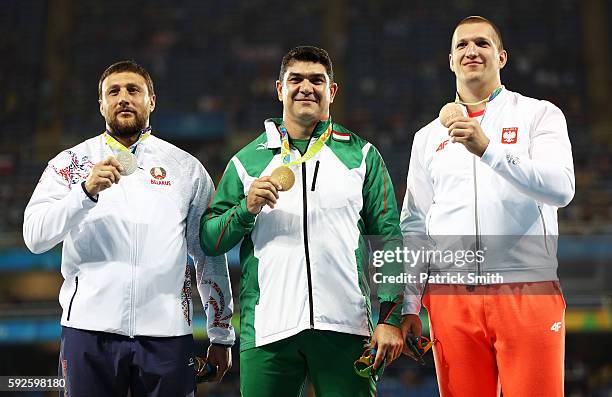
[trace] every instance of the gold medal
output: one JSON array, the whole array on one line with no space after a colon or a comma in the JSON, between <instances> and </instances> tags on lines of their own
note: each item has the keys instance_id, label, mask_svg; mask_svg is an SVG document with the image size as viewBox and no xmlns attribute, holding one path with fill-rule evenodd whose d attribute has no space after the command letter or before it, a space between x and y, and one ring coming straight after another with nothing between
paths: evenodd
<instances>
[{"instance_id":1,"label":"gold medal","mask_svg":"<svg viewBox=\"0 0 612 397\"><path fill-rule=\"evenodd\" d=\"M282 125L279 129L281 137L281 157L283 165L280 166L273 171L270 178L273 183L280 184L283 192L291 189L295 182L295 173L288 167L295 165L301 164L313 158L323 147L331 134L333 125L330 119L327 130L320 135L318 139L310 147L298 160L291 161L291 151L289 141L289 135L286 129Z\"/></svg>"},{"instance_id":2,"label":"gold medal","mask_svg":"<svg viewBox=\"0 0 612 397\"><path fill-rule=\"evenodd\" d=\"M293 171L289 167L285 166L280 166L273 171L270 177L271 181L276 184L280 184L282 187L282 191L287 191L291 189L295 182L295 176Z\"/></svg>"}]
</instances>

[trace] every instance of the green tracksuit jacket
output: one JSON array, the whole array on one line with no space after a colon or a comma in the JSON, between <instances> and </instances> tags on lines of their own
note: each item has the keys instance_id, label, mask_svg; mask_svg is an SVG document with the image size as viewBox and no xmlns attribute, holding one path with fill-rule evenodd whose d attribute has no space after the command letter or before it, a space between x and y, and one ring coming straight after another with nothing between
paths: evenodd
<instances>
[{"instance_id":1,"label":"green tracksuit jacket","mask_svg":"<svg viewBox=\"0 0 612 397\"><path fill-rule=\"evenodd\" d=\"M203 251L209 255L222 255L241 241L240 258L242 274L240 287L241 329L241 350L261 346L295 335L305 329L326 330L368 336L372 332L368 261L364 235L379 236L389 249L402 244L397 206L391 181L379 152L369 143L334 122L332 136L311 160L292 167L296 177L295 185L288 191L281 193L274 210L266 205L257 216L247 211L246 196L254 179L269 175L281 164L280 151L281 141L278 129L281 119L271 119L265 121L265 132L238 152L229 162L210 206L202 217L200 235ZM402 284L380 284L378 288L378 298L381 303L381 317L388 323L399 327ZM403 271L398 264L388 264L377 270L393 276ZM327 129L329 121L321 121L315 128L309 146ZM292 148L292 160L301 156L297 149Z\"/></svg>"}]
</instances>

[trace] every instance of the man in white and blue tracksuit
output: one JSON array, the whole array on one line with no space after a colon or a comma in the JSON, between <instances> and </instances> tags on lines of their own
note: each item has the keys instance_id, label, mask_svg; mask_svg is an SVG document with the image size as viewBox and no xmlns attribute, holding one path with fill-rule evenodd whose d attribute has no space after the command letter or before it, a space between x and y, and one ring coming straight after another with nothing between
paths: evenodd
<instances>
[{"instance_id":1,"label":"man in white and blue tracksuit","mask_svg":"<svg viewBox=\"0 0 612 397\"><path fill-rule=\"evenodd\" d=\"M149 116L156 106L152 79L143 68L130 60L113 64L103 73L99 83L100 111L106 122L105 132L59 154L49 162L25 210L23 233L26 244L33 253L42 253L63 242L61 271L64 279L59 298L63 311L59 370L67 385L61 394L67 396L126 396L129 390L132 396L191 396L195 391L194 346L192 331L193 309L188 254L195 263L197 286L206 309L208 335L211 341L207 361L218 368L216 380L220 379L231 365L230 349L235 337L231 322L233 303L225 256L207 257L199 245L199 220L214 192L213 183L201 163L189 154L151 134ZM135 172L126 176L130 163L120 164L115 157L120 154L135 162Z\"/></svg>"}]
</instances>

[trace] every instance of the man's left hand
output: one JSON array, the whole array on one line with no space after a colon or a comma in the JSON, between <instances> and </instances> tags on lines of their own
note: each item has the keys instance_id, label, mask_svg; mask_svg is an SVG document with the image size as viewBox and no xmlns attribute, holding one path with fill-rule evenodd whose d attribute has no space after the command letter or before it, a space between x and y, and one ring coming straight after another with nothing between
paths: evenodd
<instances>
[{"instance_id":1,"label":"man's left hand","mask_svg":"<svg viewBox=\"0 0 612 397\"><path fill-rule=\"evenodd\" d=\"M386 324L378 324L376 327L370 344L372 348L376 348L376 356L374 364L374 369L377 370L383 363L386 357L387 365L388 365L400 356L404 346L401 329L392 325Z\"/></svg>"},{"instance_id":2,"label":"man's left hand","mask_svg":"<svg viewBox=\"0 0 612 397\"><path fill-rule=\"evenodd\" d=\"M482 157L490 141L482 129L479 122L475 118L459 117L451 120L451 124L448 129L449 135L451 138L451 142L457 142L463 144L468 151L479 157Z\"/></svg>"},{"instance_id":3,"label":"man's left hand","mask_svg":"<svg viewBox=\"0 0 612 397\"><path fill-rule=\"evenodd\" d=\"M211 344L208 349L207 353L207 357L206 361L212 365L217 367L217 373L215 377L210 381L219 383L227 371L231 369L232 363L231 351L231 347L228 346L216 345Z\"/></svg>"}]
</instances>

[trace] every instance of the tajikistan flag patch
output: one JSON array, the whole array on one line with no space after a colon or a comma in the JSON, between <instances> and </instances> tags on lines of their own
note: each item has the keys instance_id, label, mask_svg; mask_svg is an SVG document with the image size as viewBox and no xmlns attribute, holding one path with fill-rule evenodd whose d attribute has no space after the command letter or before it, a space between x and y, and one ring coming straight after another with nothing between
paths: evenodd
<instances>
[{"instance_id":1,"label":"tajikistan flag patch","mask_svg":"<svg viewBox=\"0 0 612 397\"><path fill-rule=\"evenodd\" d=\"M337 141L339 141L348 142L350 139L350 133L346 133L337 131L332 131L332 138Z\"/></svg>"}]
</instances>

